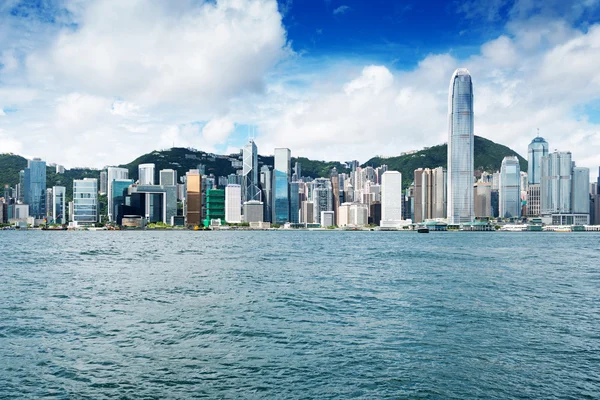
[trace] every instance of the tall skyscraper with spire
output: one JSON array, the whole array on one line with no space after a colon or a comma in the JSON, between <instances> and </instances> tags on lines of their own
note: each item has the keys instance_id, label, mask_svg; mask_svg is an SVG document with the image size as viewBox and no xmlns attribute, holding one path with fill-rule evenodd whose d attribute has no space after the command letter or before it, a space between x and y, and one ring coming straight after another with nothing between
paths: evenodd
<instances>
[{"instance_id":1,"label":"tall skyscraper with spire","mask_svg":"<svg viewBox=\"0 0 600 400\"><path fill-rule=\"evenodd\" d=\"M539 136L539 131L538 136L532 140L528 147L528 184L540 184L541 176L541 167L542 157L548 156L548 143L543 138Z\"/></svg>"},{"instance_id":2,"label":"tall skyscraper with spire","mask_svg":"<svg viewBox=\"0 0 600 400\"><path fill-rule=\"evenodd\" d=\"M466 69L457 69L453 74L450 82L448 107L449 111L448 164L447 172L448 180L448 197L447 201L448 213L448 219L451 224L467 223L473 221L474 217L473 187L474 165L474 124L473 101L473 87L470 72Z\"/></svg>"},{"instance_id":3,"label":"tall skyscraper with spire","mask_svg":"<svg viewBox=\"0 0 600 400\"><path fill-rule=\"evenodd\" d=\"M250 139L243 149L243 174L242 197L242 202L251 201L260 201L261 197L259 188L258 167L258 158L257 147L254 141Z\"/></svg>"}]
</instances>

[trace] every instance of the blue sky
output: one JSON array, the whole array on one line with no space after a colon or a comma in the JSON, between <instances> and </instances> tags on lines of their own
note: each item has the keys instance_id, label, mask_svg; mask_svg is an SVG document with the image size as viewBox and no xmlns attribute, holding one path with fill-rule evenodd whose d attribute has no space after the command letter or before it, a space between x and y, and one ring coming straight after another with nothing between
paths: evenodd
<instances>
[{"instance_id":1,"label":"blue sky","mask_svg":"<svg viewBox=\"0 0 600 400\"><path fill-rule=\"evenodd\" d=\"M0 151L12 151L29 157L40 156L71 166L86 165L98 167L131 161L132 156L174 144L219 152L232 152L242 146L252 130L261 153L270 154L274 147L291 147L292 154L324 159L366 159L375 155L390 156L446 141L447 85L454 68L469 68L475 84L476 134L510 146L523 154L538 127L553 148L572 151L579 165L593 167L600 164L600 0L385 1L381 0L181 0L170 2L155 0L48 0L42 1L6 0L0 2Z\"/></svg>"}]
</instances>

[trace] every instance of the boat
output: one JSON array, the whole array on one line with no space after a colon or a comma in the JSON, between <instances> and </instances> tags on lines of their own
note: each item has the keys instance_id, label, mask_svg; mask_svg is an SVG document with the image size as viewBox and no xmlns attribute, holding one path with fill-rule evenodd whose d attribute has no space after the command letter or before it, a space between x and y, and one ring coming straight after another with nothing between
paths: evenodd
<instances>
[{"instance_id":1,"label":"boat","mask_svg":"<svg viewBox=\"0 0 600 400\"><path fill-rule=\"evenodd\" d=\"M418 227L417 232L420 233L429 233L429 228L428 228L424 226L420 227Z\"/></svg>"}]
</instances>

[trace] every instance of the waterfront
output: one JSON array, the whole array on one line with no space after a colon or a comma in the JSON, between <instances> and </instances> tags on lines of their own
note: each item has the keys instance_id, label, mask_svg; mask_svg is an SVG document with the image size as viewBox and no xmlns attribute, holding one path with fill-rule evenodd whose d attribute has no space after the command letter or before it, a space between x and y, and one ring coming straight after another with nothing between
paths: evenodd
<instances>
[{"instance_id":1,"label":"waterfront","mask_svg":"<svg viewBox=\"0 0 600 400\"><path fill-rule=\"evenodd\" d=\"M3 258L0 286L0 389L0 397L124 398L386 398L594 398L600 396L600 267L598 263L600 234L446 232L427 235L405 232L54 232L14 232L0 232Z\"/></svg>"}]
</instances>

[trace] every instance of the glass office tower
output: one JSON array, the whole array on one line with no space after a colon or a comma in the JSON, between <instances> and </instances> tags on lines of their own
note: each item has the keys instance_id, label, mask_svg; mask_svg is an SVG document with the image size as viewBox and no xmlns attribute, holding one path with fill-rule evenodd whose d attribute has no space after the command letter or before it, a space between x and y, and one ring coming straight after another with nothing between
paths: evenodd
<instances>
[{"instance_id":1,"label":"glass office tower","mask_svg":"<svg viewBox=\"0 0 600 400\"><path fill-rule=\"evenodd\" d=\"M53 211L52 209L53 220L55 224L64 224L67 222L66 213L66 188L62 186L54 186L52 190L53 197L52 202Z\"/></svg>"},{"instance_id":2,"label":"glass office tower","mask_svg":"<svg viewBox=\"0 0 600 400\"><path fill-rule=\"evenodd\" d=\"M273 213L273 223L278 224L283 224L290 221L290 190L289 186L291 175L291 151L286 148L276 148L274 155L274 173L273 198L274 202Z\"/></svg>"},{"instance_id":3,"label":"glass office tower","mask_svg":"<svg viewBox=\"0 0 600 400\"><path fill-rule=\"evenodd\" d=\"M81 180L73 180L73 222L77 225L92 225L96 223L98 219L97 217L98 201L97 203L98 181L94 178L85 178Z\"/></svg>"},{"instance_id":4,"label":"glass office tower","mask_svg":"<svg viewBox=\"0 0 600 400\"><path fill-rule=\"evenodd\" d=\"M38 219L43 219L46 215L46 162L38 158L28 161L28 166L24 171L24 203L29 205L29 215Z\"/></svg>"},{"instance_id":5,"label":"glass office tower","mask_svg":"<svg viewBox=\"0 0 600 400\"><path fill-rule=\"evenodd\" d=\"M242 197L243 202L250 201L261 201L259 186L258 169L258 158L257 147L253 140L251 140L243 147L243 174Z\"/></svg>"},{"instance_id":6,"label":"glass office tower","mask_svg":"<svg viewBox=\"0 0 600 400\"><path fill-rule=\"evenodd\" d=\"M452 76L449 89L449 126L448 149L448 163L447 172L448 180L447 195L448 219L451 224L455 224L471 222L474 218L473 188L474 164L474 124L473 101L473 87L470 72L466 69L457 69Z\"/></svg>"},{"instance_id":7,"label":"glass office tower","mask_svg":"<svg viewBox=\"0 0 600 400\"><path fill-rule=\"evenodd\" d=\"M518 158L515 156L511 156L507 157L504 157L501 167L500 182L499 199L499 213L501 218L516 218L520 217L521 211L520 186L520 167Z\"/></svg>"},{"instance_id":8,"label":"glass office tower","mask_svg":"<svg viewBox=\"0 0 600 400\"><path fill-rule=\"evenodd\" d=\"M532 140L528 147L528 184L540 184L541 178L541 167L542 157L548 156L548 143L542 138L538 136Z\"/></svg>"}]
</instances>

